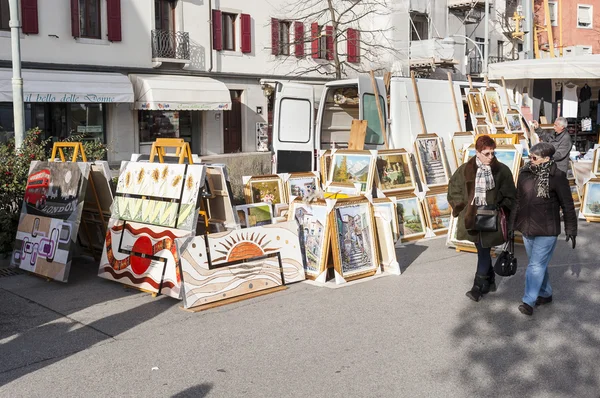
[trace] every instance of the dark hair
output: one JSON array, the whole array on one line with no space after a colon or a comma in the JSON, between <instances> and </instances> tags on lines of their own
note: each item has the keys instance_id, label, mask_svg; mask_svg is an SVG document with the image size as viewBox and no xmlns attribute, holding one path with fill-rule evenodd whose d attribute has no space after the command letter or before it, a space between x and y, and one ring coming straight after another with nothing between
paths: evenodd
<instances>
[{"instance_id":1,"label":"dark hair","mask_svg":"<svg viewBox=\"0 0 600 398\"><path fill-rule=\"evenodd\" d=\"M556 151L553 145L545 142L541 142L531 147L529 152L539 157L547 157L552 158Z\"/></svg>"},{"instance_id":2,"label":"dark hair","mask_svg":"<svg viewBox=\"0 0 600 398\"><path fill-rule=\"evenodd\" d=\"M482 135L476 140L475 147L478 152L481 152L483 149L488 148L495 149L496 147L496 143L490 136L486 135Z\"/></svg>"}]
</instances>

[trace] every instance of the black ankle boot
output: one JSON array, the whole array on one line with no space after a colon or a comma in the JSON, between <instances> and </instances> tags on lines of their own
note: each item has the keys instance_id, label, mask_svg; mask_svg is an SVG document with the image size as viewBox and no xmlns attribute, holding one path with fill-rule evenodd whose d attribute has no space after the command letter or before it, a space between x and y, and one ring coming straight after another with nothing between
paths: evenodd
<instances>
[{"instance_id":1,"label":"black ankle boot","mask_svg":"<svg viewBox=\"0 0 600 398\"><path fill-rule=\"evenodd\" d=\"M495 282L495 273L493 267L490 267L490 271L489 269L487 276L488 276L487 282L488 280L489 287L488 292L484 292L484 294L488 293L489 292L494 292L497 290L497 286Z\"/></svg>"},{"instance_id":2,"label":"black ankle boot","mask_svg":"<svg viewBox=\"0 0 600 398\"><path fill-rule=\"evenodd\" d=\"M470 291L466 292L466 296L472 300L478 302L482 296L490 291L490 286L487 275L482 275L476 274L475 277L473 286Z\"/></svg>"}]
</instances>

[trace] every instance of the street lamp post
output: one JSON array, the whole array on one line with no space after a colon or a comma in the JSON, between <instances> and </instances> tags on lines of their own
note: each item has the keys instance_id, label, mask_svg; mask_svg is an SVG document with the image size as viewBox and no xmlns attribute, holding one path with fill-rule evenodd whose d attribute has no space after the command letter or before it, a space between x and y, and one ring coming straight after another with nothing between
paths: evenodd
<instances>
[{"instance_id":1,"label":"street lamp post","mask_svg":"<svg viewBox=\"0 0 600 398\"><path fill-rule=\"evenodd\" d=\"M10 17L9 26L11 30L12 60L13 78L12 76L13 99L14 130L15 136L15 148L18 152L23 145L25 129L25 121L23 95L23 80L21 74L20 30L21 26L19 18L19 0L9 0Z\"/></svg>"}]
</instances>

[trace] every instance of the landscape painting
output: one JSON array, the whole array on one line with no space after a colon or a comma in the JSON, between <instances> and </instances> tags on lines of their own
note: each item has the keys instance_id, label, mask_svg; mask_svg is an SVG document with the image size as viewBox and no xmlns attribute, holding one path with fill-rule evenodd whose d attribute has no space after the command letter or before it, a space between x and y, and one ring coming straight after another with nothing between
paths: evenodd
<instances>
[{"instance_id":1,"label":"landscape painting","mask_svg":"<svg viewBox=\"0 0 600 398\"><path fill-rule=\"evenodd\" d=\"M447 200L447 194L445 193L425 197L426 209L430 227L435 232L442 231L448 228L450 224L451 214L451 209Z\"/></svg>"},{"instance_id":2,"label":"landscape painting","mask_svg":"<svg viewBox=\"0 0 600 398\"><path fill-rule=\"evenodd\" d=\"M370 203L366 200L361 200L352 202L338 202L334 208L335 214L334 259L337 271L346 279L358 276L362 274L367 274L374 273L378 266L377 255L375 243L375 231L373 221L373 215Z\"/></svg>"},{"instance_id":3,"label":"landscape painting","mask_svg":"<svg viewBox=\"0 0 600 398\"><path fill-rule=\"evenodd\" d=\"M266 203L256 203L258 204L242 205L236 206L236 209L239 221L242 228L248 228L258 226L271 224L273 216L271 204Z\"/></svg>"},{"instance_id":4,"label":"landscape painting","mask_svg":"<svg viewBox=\"0 0 600 398\"><path fill-rule=\"evenodd\" d=\"M520 161L520 157L516 148L501 148L497 147L495 150L495 156L498 161L508 166L514 176L517 172L518 174L518 169Z\"/></svg>"},{"instance_id":5,"label":"landscape painting","mask_svg":"<svg viewBox=\"0 0 600 398\"><path fill-rule=\"evenodd\" d=\"M309 205L295 200L291 205L291 211L293 211L293 216L300 228L300 239L305 259L304 269L308 278L313 279L317 278L326 268L326 263L329 246L328 220L327 205L325 201L318 201Z\"/></svg>"},{"instance_id":6,"label":"landscape painting","mask_svg":"<svg viewBox=\"0 0 600 398\"><path fill-rule=\"evenodd\" d=\"M370 152L358 154L356 153L347 153L339 151L332 155L332 169L330 173L329 181L334 183L351 184L360 183L361 188L361 192L365 192L372 181L373 175L374 160Z\"/></svg>"},{"instance_id":7,"label":"landscape painting","mask_svg":"<svg viewBox=\"0 0 600 398\"><path fill-rule=\"evenodd\" d=\"M582 207L583 209L583 214L587 216L600 217L600 181L589 181L586 185L585 189L584 202Z\"/></svg>"},{"instance_id":8,"label":"landscape painting","mask_svg":"<svg viewBox=\"0 0 600 398\"><path fill-rule=\"evenodd\" d=\"M421 169L421 172L424 177L424 181L429 187L447 185L449 180L449 175L446 166L445 156L441 144L441 140L437 137L430 138L418 138L416 141L417 153Z\"/></svg>"},{"instance_id":9,"label":"landscape painting","mask_svg":"<svg viewBox=\"0 0 600 398\"><path fill-rule=\"evenodd\" d=\"M398 199L396 202L396 209L398 218L400 237L403 240L407 240L411 238L420 237L425 234L425 218L421 206L417 197L410 197L412 198Z\"/></svg>"},{"instance_id":10,"label":"landscape painting","mask_svg":"<svg viewBox=\"0 0 600 398\"><path fill-rule=\"evenodd\" d=\"M379 184L379 188L382 192L386 192L408 190L414 189L415 183L412 171L410 156L408 153L387 154L380 152L376 161Z\"/></svg>"}]
</instances>

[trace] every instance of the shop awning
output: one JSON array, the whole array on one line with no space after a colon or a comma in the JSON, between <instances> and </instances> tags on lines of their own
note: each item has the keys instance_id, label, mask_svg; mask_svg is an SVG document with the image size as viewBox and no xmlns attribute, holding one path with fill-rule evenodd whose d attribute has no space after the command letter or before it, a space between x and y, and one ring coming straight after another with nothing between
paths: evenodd
<instances>
[{"instance_id":1,"label":"shop awning","mask_svg":"<svg viewBox=\"0 0 600 398\"><path fill-rule=\"evenodd\" d=\"M64 103L132 103L134 99L132 86L127 76L116 73L104 73L44 70L31 70L23 69L22 73L25 102ZM12 91L12 69L0 68L0 102L12 102L13 98Z\"/></svg>"},{"instance_id":2,"label":"shop awning","mask_svg":"<svg viewBox=\"0 0 600 398\"><path fill-rule=\"evenodd\" d=\"M167 75L141 75L133 74L129 76L133 84L135 95L135 109L144 110L231 110L231 100L230 93L225 84L217 80L206 77Z\"/></svg>"},{"instance_id":3,"label":"shop awning","mask_svg":"<svg viewBox=\"0 0 600 398\"><path fill-rule=\"evenodd\" d=\"M519 79L596 79L600 78L600 55L587 55L585 56L569 56L557 58L531 59L489 64L488 69L488 78L494 80L498 80L503 77L508 80Z\"/></svg>"}]
</instances>

